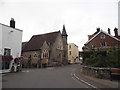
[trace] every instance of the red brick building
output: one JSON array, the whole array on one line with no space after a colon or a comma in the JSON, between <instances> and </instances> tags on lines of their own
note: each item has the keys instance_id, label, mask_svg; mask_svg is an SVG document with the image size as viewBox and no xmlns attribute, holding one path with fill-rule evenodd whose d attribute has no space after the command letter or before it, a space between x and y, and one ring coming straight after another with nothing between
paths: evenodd
<instances>
[{"instance_id":1,"label":"red brick building","mask_svg":"<svg viewBox=\"0 0 120 90\"><path fill-rule=\"evenodd\" d=\"M118 34L118 30L116 27L114 30L115 36L112 36L110 32L110 30L108 27L108 33L107 33L104 31L100 30L100 28L97 28L97 30L94 34L90 35L88 35L88 41L84 44L83 49L83 51L86 51L90 49L106 49L112 47L119 47L120 45L120 36Z\"/></svg>"}]
</instances>

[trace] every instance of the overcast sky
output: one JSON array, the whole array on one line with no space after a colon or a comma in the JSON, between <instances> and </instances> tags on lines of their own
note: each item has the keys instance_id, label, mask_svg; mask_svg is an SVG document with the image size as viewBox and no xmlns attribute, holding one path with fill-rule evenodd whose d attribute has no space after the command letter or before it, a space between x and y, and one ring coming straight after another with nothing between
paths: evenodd
<instances>
[{"instance_id":1,"label":"overcast sky","mask_svg":"<svg viewBox=\"0 0 120 90\"><path fill-rule=\"evenodd\" d=\"M80 51L85 42L86 43L88 39L88 35L89 35L95 32L97 27L99 27L103 30L107 32L107 28L110 28L111 30L112 35L114 35L113 29L116 27L118 27L118 1L120 0L0 0L0 23L4 23L3 24L9 25L9 21L12 16L15 19L16 23L16 28L23 30L23 36L22 41L29 41L32 36L33 35L46 33L55 31L62 30L63 24L65 24L66 29L68 36L68 43L74 43L79 46Z\"/></svg>"}]
</instances>

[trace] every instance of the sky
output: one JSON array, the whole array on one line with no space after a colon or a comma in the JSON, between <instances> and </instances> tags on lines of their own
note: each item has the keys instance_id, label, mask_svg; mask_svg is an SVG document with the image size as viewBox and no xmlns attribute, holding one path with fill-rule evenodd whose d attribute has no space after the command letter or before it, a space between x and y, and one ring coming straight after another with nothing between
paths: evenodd
<instances>
[{"instance_id":1,"label":"sky","mask_svg":"<svg viewBox=\"0 0 120 90\"><path fill-rule=\"evenodd\" d=\"M93 34L96 30L97 27L100 27L102 30L107 32L107 29L110 28L111 30L112 35L114 35L114 31L113 30L116 26L118 29L118 1L120 0L0 0L0 23L2 23L6 25L9 25L9 22L11 18L14 18L16 22L16 28L23 30L23 35L22 40L23 42L28 41L29 41L32 36L34 35L47 33L57 31L62 31L63 24L65 25L68 36L68 43L75 43L78 47L79 45L79 50L81 51L84 45L88 40L88 35Z\"/></svg>"}]
</instances>

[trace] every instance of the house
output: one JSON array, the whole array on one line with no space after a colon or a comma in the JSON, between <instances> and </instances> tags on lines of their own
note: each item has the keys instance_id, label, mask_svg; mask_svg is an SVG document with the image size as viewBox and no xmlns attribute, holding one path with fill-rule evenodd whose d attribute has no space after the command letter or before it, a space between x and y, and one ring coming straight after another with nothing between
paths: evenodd
<instances>
[{"instance_id":1,"label":"house","mask_svg":"<svg viewBox=\"0 0 120 90\"><path fill-rule=\"evenodd\" d=\"M71 64L75 63L79 63L79 53L78 46L73 43L69 43L68 46L68 62Z\"/></svg>"},{"instance_id":2,"label":"house","mask_svg":"<svg viewBox=\"0 0 120 90\"><path fill-rule=\"evenodd\" d=\"M114 29L115 36L112 36L109 27L108 29L108 33L102 30L99 29L101 28L97 28L97 31L91 35L88 35L88 41L84 44L83 51L87 51L91 49L97 49L104 50L109 48L114 47L118 48L120 45L120 36L118 34L118 30L119 29L115 28Z\"/></svg>"},{"instance_id":3,"label":"house","mask_svg":"<svg viewBox=\"0 0 120 90\"><path fill-rule=\"evenodd\" d=\"M52 64L52 66L57 65L67 64L67 37L68 36L66 32L65 26L63 24L63 28L62 33L60 31L52 32L44 34L37 35L33 35L31 39L26 43L22 44L26 46L23 46L22 54L24 58L24 64L23 62L24 67L43 67L47 65L51 66Z\"/></svg>"},{"instance_id":4,"label":"house","mask_svg":"<svg viewBox=\"0 0 120 90\"><path fill-rule=\"evenodd\" d=\"M10 22L10 26L2 24L1 22L0 25L0 70L6 70L6 69L10 70L11 68L12 63L11 63L13 59L20 57L21 57L21 48L22 44L21 46L22 38L22 30L15 28L15 22L13 18L11 18Z\"/></svg>"}]
</instances>

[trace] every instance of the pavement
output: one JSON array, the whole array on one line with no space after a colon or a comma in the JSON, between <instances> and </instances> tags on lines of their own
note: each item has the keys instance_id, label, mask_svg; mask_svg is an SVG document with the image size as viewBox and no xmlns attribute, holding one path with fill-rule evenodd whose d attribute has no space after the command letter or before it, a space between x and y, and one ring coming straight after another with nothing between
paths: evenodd
<instances>
[{"instance_id":1,"label":"pavement","mask_svg":"<svg viewBox=\"0 0 120 90\"><path fill-rule=\"evenodd\" d=\"M113 80L111 81L107 79L101 79L86 75L85 76L82 72L82 70L83 69L79 68L75 70L74 71L74 77L78 80L90 86L90 87L98 89L99 88L118 88L120 90L120 81L116 80Z\"/></svg>"},{"instance_id":2,"label":"pavement","mask_svg":"<svg viewBox=\"0 0 120 90\"><path fill-rule=\"evenodd\" d=\"M0 74L9 73L11 71L8 69L4 70L0 70Z\"/></svg>"}]
</instances>

